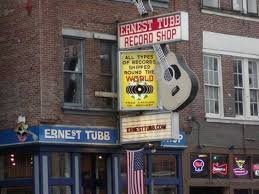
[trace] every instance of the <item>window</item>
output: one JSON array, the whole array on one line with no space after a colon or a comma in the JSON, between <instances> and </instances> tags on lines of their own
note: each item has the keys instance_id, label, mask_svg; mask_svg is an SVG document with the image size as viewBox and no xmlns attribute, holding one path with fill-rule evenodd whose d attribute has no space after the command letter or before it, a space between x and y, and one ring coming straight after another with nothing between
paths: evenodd
<instances>
[{"instance_id":1,"label":"window","mask_svg":"<svg viewBox=\"0 0 259 194\"><path fill-rule=\"evenodd\" d=\"M235 111L236 115L243 115L243 103L244 95L243 78L242 62L239 60L235 60L234 63L234 71L233 69L234 75L234 79L235 97Z\"/></svg>"},{"instance_id":2,"label":"window","mask_svg":"<svg viewBox=\"0 0 259 194\"><path fill-rule=\"evenodd\" d=\"M233 8L233 10L239 11L246 14L248 13L252 14L256 14L258 13L258 9L257 0L232 0Z\"/></svg>"},{"instance_id":3,"label":"window","mask_svg":"<svg viewBox=\"0 0 259 194\"><path fill-rule=\"evenodd\" d=\"M251 189L235 189L234 192L234 194L252 194L252 193Z\"/></svg>"},{"instance_id":4,"label":"window","mask_svg":"<svg viewBox=\"0 0 259 194\"><path fill-rule=\"evenodd\" d=\"M250 176L250 160L251 160L249 156L239 155L235 155L233 159L233 176L236 178L249 178Z\"/></svg>"},{"instance_id":5,"label":"window","mask_svg":"<svg viewBox=\"0 0 259 194\"><path fill-rule=\"evenodd\" d=\"M33 190L33 188L31 187L11 187L9 188L0 188L0 193L3 194L30 194L34 193Z\"/></svg>"},{"instance_id":6,"label":"window","mask_svg":"<svg viewBox=\"0 0 259 194\"><path fill-rule=\"evenodd\" d=\"M233 61L233 68L234 78L235 100L235 112L236 116L241 116L245 118L250 118L259 116L259 82L259 65L258 61L246 59L237 59Z\"/></svg>"},{"instance_id":7,"label":"window","mask_svg":"<svg viewBox=\"0 0 259 194\"><path fill-rule=\"evenodd\" d=\"M154 185L154 190L153 194L177 194L177 190L176 186L168 185L161 185L163 186L159 185Z\"/></svg>"},{"instance_id":8,"label":"window","mask_svg":"<svg viewBox=\"0 0 259 194\"><path fill-rule=\"evenodd\" d=\"M176 177L176 158L174 156L164 155L159 155L155 157L154 157L152 161L152 176L155 177Z\"/></svg>"},{"instance_id":9,"label":"window","mask_svg":"<svg viewBox=\"0 0 259 194\"><path fill-rule=\"evenodd\" d=\"M71 194L72 192L71 191L71 187L69 186L52 186L50 187L51 189L51 193L54 194Z\"/></svg>"},{"instance_id":10,"label":"window","mask_svg":"<svg viewBox=\"0 0 259 194\"><path fill-rule=\"evenodd\" d=\"M191 154L191 165L190 163L191 169L191 177L194 178L209 178L210 172L210 158L209 154Z\"/></svg>"},{"instance_id":11,"label":"window","mask_svg":"<svg viewBox=\"0 0 259 194\"><path fill-rule=\"evenodd\" d=\"M252 165L253 174L253 178L258 179L259 179L259 156L257 156L253 158L253 162L252 164L253 166Z\"/></svg>"},{"instance_id":12,"label":"window","mask_svg":"<svg viewBox=\"0 0 259 194\"><path fill-rule=\"evenodd\" d=\"M144 185L144 194L150 193L151 189L154 194L178 194L177 188L179 187L179 179L182 178L181 170L178 165L181 162L180 155L172 153L173 154L165 154L158 151L154 153L150 152L144 154L144 180L145 184ZM127 194L127 162L126 153L120 157L121 175L121 194ZM176 170L179 169L179 171Z\"/></svg>"},{"instance_id":13,"label":"window","mask_svg":"<svg viewBox=\"0 0 259 194\"><path fill-rule=\"evenodd\" d=\"M202 0L202 6L205 7L210 7L219 8L219 0Z\"/></svg>"},{"instance_id":14,"label":"window","mask_svg":"<svg viewBox=\"0 0 259 194\"><path fill-rule=\"evenodd\" d=\"M51 177L56 177L54 178L61 177L67 177L65 178L71 177L71 157L69 153L60 153L54 152L52 153L51 154L51 173Z\"/></svg>"},{"instance_id":15,"label":"window","mask_svg":"<svg viewBox=\"0 0 259 194\"><path fill-rule=\"evenodd\" d=\"M116 78L117 73L116 54L117 56L116 50L117 52L116 48L117 42L108 40L100 40L100 73L99 82L103 84L98 84L98 89L102 92L115 93L117 90L117 76ZM112 97L106 97L98 96L97 100L96 98L95 108L106 108L115 109L117 105L117 103L116 98Z\"/></svg>"},{"instance_id":16,"label":"window","mask_svg":"<svg viewBox=\"0 0 259 194\"><path fill-rule=\"evenodd\" d=\"M211 170L212 168L212 178L227 178L228 176L228 171L229 167L228 162L229 164L228 159L228 155L217 154L213 154L212 157Z\"/></svg>"},{"instance_id":17,"label":"window","mask_svg":"<svg viewBox=\"0 0 259 194\"><path fill-rule=\"evenodd\" d=\"M25 152L17 153L18 152L14 153L2 154L0 156L0 180L4 180L12 178L30 178L32 177L33 169L33 155L29 153L23 153Z\"/></svg>"},{"instance_id":18,"label":"window","mask_svg":"<svg viewBox=\"0 0 259 194\"><path fill-rule=\"evenodd\" d=\"M220 72L220 57L214 56L204 55L203 62L204 77L205 93L205 105L206 113L211 114L219 114L220 112L220 96L221 90L220 92L221 87Z\"/></svg>"},{"instance_id":19,"label":"window","mask_svg":"<svg viewBox=\"0 0 259 194\"><path fill-rule=\"evenodd\" d=\"M64 102L65 104L78 105L82 105L82 100L83 88L82 84L83 78L83 51L82 40L78 39L64 37L63 42L64 40L64 58L63 62L64 82Z\"/></svg>"}]
</instances>

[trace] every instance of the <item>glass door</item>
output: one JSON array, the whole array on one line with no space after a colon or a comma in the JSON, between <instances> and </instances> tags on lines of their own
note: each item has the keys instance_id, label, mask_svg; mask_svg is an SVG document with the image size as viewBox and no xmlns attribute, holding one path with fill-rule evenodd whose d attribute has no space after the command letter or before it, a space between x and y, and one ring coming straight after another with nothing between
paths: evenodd
<instances>
[{"instance_id":1,"label":"glass door","mask_svg":"<svg viewBox=\"0 0 259 194\"><path fill-rule=\"evenodd\" d=\"M107 156L103 154L82 154L81 157L81 164L82 184L82 193L85 194L108 194L107 189Z\"/></svg>"}]
</instances>

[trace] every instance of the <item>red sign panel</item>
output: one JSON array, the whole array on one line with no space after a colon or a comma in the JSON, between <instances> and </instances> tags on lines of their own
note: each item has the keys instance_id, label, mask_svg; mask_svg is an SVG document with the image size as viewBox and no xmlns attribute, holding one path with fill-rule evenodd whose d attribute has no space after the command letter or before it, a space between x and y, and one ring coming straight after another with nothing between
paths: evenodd
<instances>
[{"instance_id":1,"label":"red sign panel","mask_svg":"<svg viewBox=\"0 0 259 194\"><path fill-rule=\"evenodd\" d=\"M118 28L119 48L121 49L134 48L146 46L151 45L177 41L184 40L188 40L189 36L188 27L188 13L184 12L179 12L147 18L140 20L118 24Z\"/></svg>"}]
</instances>

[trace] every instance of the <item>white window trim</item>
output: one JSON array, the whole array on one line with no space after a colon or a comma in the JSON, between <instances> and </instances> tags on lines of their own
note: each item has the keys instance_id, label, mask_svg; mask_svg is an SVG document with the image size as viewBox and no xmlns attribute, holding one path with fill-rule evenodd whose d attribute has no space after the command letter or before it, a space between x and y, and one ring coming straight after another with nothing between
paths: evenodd
<instances>
[{"instance_id":1,"label":"white window trim","mask_svg":"<svg viewBox=\"0 0 259 194\"><path fill-rule=\"evenodd\" d=\"M201 0L201 3L202 7L210 8L219 9L220 7L220 0L218 0L218 7L209 6L203 5L203 0Z\"/></svg>"},{"instance_id":2,"label":"white window trim","mask_svg":"<svg viewBox=\"0 0 259 194\"><path fill-rule=\"evenodd\" d=\"M248 71L248 61L251 60L255 60L250 58L243 59L245 58L235 58L242 61L243 74L244 94L244 111L243 109L244 114L243 116L239 115L238 115L234 117L224 117L223 100L223 90L221 93L222 95L220 95L222 99L222 104L221 102L222 107L221 108L222 112L218 112L221 114L211 114L206 113L206 121L209 122L231 123L233 124L237 123L238 124L242 124L259 125L259 116L251 116L250 107L250 91L248 77L249 76ZM204 53L204 55L215 56L217 55L209 54ZM222 79L222 73L221 75L221 81ZM259 67L258 69L258 74L259 72ZM259 63L258 61L257 64Z\"/></svg>"},{"instance_id":3,"label":"white window trim","mask_svg":"<svg viewBox=\"0 0 259 194\"><path fill-rule=\"evenodd\" d=\"M237 19L250 21L259 22L259 18L254 18L247 16L242 16L230 14L224 13L218 11L208 10L203 8L201 11L203 13L212 15L216 15L226 17Z\"/></svg>"},{"instance_id":4,"label":"white window trim","mask_svg":"<svg viewBox=\"0 0 259 194\"><path fill-rule=\"evenodd\" d=\"M84 94L83 96L84 92L84 64L85 66L84 61L85 61L84 58L85 57L83 53L84 48L83 41L85 40L79 37L75 37L66 35L63 35L63 39L66 38L72 38L80 40L80 48L81 52L80 55L82 55L81 70L81 72L73 72L68 70L64 70L63 68L63 75L64 77L64 73L70 73L81 74L81 82L82 80L81 89L81 103L76 103L64 102L64 106L67 107L83 107L84 103Z\"/></svg>"},{"instance_id":5,"label":"white window trim","mask_svg":"<svg viewBox=\"0 0 259 194\"><path fill-rule=\"evenodd\" d=\"M218 60L218 73L219 89L219 112L218 114L210 113L206 113L206 117L218 118L222 118L224 115L224 109L223 104L224 106L223 97L223 92L222 77L222 73L221 60L221 56L219 55L211 54L207 53L203 53L203 57L206 56L212 57L216 57ZM204 100L206 96L205 95L205 86L204 89Z\"/></svg>"}]
</instances>

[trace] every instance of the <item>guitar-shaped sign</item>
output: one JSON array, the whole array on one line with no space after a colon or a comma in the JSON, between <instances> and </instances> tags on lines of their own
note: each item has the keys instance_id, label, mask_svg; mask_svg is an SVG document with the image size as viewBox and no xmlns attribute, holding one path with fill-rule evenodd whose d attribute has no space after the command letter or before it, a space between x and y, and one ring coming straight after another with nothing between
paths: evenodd
<instances>
[{"instance_id":1,"label":"guitar-shaped sign","mask_svg":"<svg viewBox=\"0 0 259 194\"><path fill-rule=\"evenodd\" d=\"M153 47L158 59L160 66L156 66L155 72L158 80L159 86L159 93L162 106L167 110L178 111L182 109L188 105L195 97L197 93L199 84L198 83L198 79L197 77L186 64L185 60L181 57L177 57L174 53L169 50L169 47L165 46L163 50L159 44L155 44Z\"/></svg>"},{"instance_id":2,"label":"guitar-shaped sign","mask_svg":"<svg viewBox=\"0 0 259 194\"><path fill-rule=\"evenodd\" d=\"M183 57L177 57L174 53L170 51L169 47L164 45L164 51L159 44L154 44L153 47L160 65L160 68L157 64L155 72L158 80L159 96L161 104L165 109L173 111L177 111L181 110L187 106L196 96L198 91L199 85L197 76L193 72L186 63ZM132 0L135 6L137 6L139 13L143 16L147 14L147 12L143 4L142 0Z\"/></svg>"}]
</instances>

